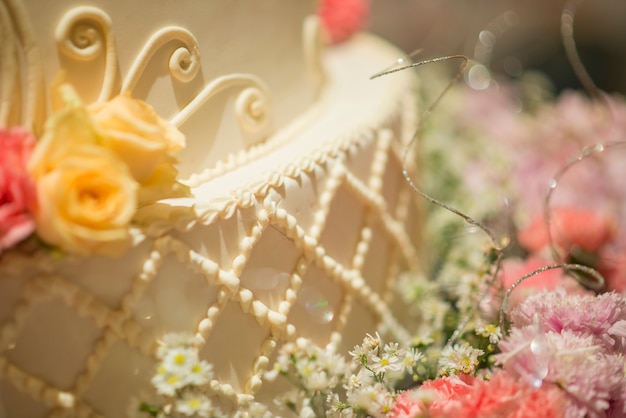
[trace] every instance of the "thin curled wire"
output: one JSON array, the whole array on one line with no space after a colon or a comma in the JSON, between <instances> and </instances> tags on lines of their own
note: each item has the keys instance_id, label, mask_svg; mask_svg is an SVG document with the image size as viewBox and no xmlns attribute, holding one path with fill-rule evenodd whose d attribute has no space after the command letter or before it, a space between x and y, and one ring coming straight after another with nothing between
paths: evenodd
<instances>
[{"instance_id":1,"label":"thin curled wire","mask_svg":"<svg viewBox=\"0 0 626 418\"><path fill-rule=\"evenodd\" d=\"M574 35L574 24L576 12L579 5L582 4L583 0L568 0L563 7L561 15L561 37L566 54L570 64L580 82L587 92L595 99L604 103L606 98L591 77L579 56Z\"/></svg>"},{"instance_id":2,"label":"thin curled wire","mask_svg":"<svg viewBox=\"0 0 626 418\"><path fill-rule=\"evenodd\" d=\"M559 264L547 265L534 270L524 275L515 281L507 290L504 295L499 314L499 324L502 330L507 330L508 328L506 314L508 310L510 297L512 293L520 284L529 279L547 271L557 269L564 269L570 271L579 271L594 277L595 279L600 279L603 284L603 277L594 269L590 267L578 264L560 263Z\"/></svg>"},{"instance_id":3,"label":"thin curled wire","mask_svg":"<svg viewBox=\"0 0 626 418\"><path fill-rule=\"evenodd\" d=\"M479 301L487 297L499 273L504 249L508 243L508 238L499 240L491 229L484 224L454 207L431 196L420 189L412 179L407 169L407 160L411 149L421 137L426 121L443 97L464 74L470 63L470 59L464 55L450 55L419 61L394 68L398 64L403 64L406 59L400 59L397 64L370 77L373 79L418 66L457 59L462 61L461 65L455 75L445 86L435 99L426 109L418 122L417 128L413 136L404 148L402 158L402 173L410 188L420 196L430 202L454 214L462 219L468 224L476 227L485 233L489 238L496 255L491 274L486 287L480 296ZM481 302L478 302L459 323L457 327L445 345L450 346L454 344L470 321Z\"/></svg>"},{"instance_id":4,"label":"thin curled wire","mask_svg":"<svg viewBox=\"0 0 626 418\"><path fill-rule=\"evenodd\" d=\"M403 151L402 158L402 173L410 188L422 197L432 203L445 209L462 218L465 222L478 228L487 234L495 248L502 250L501 243L492 231L479 221L457 209L423 192L415 183L411 177L407 169L407 160L411 149L422 135L424 127L424 123L432 113L444 96L463 75L471 60L466 55L449 55L415 62L396 68L385 69L369 78L373 79L404 70L417 67L428 64L458 59L463 62L455 75L446 85L424 112L418 122L417 128L412 138L406 145ZM405 59L399 59L399 63L405 62Z\"/></svg>"},{"instance_id":5,"label":"thin curled wire","mask_svg":"<svg viewBox=\"0 0 626 418\"><path fill-rule=\"evenodd\" d=\"M626 141L617 141L604 144L600 143L584 147L564 164L555 174L550 181L544 202L544 218L547 228L547 232L550 249L553 259L558 262L562 261L566 258L560 253L555 241L552 230L550 226L552 220L551 218L550 203L557 185L560 184L561 178L574 166L585 160L602 153L626 146ZM592 287L592 289L599 289L604 285L603 281Z\"/></svg>"}]
</instances>

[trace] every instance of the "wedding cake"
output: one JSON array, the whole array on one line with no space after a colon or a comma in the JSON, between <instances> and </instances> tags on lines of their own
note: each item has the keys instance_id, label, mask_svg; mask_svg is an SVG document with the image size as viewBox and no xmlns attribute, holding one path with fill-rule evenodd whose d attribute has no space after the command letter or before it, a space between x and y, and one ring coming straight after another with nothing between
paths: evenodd
<instances>
[{"instance_id":1,"label":"wedding cake","mask_svg":"<svg viewBox=\"0 0 626 418\"><path fill-rule=\"evenodd\" d=\"M402 154L416 126L415 78L409 71L370 81L369 77L395 62L403 54L372 35L359 34L338 45L325 47L314 0L220 0L198 1L139 0L121 3L97 0L84 4L74 1L1 0L0 7L2 38L0 53L0 148L16 138L37 138L27 166L35 196L20 215L32 218L29 236L11 243L10 234L18 231L3 212L12 202L0 197L0 417L123 417L131 399L149 387L156 363L155 351L164 335L174 332L194 333L200 343L200 356L213 365L215 378L211 386L231 411L274 390L262 379L283 343L305 336L321 346L332 344L347 350L383 323L402 337L403 330L389 305L391 285L399 272L415 267L419 224L417 199L403 178ZM0 192L11 197L10 180L0 167Z\"/></svg>"}]
</instances>

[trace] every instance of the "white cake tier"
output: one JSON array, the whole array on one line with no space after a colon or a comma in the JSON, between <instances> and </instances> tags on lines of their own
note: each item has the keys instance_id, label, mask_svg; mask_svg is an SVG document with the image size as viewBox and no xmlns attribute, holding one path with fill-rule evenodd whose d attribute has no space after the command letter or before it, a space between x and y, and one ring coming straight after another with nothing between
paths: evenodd
<instances>
[{"instance_id":1,"label":"white cake tier","mask_svg":"<svg viewBox=\"0 0 626 418\"><path fill-rule=\"evenodd\" d=\"M214 365L216 388L224 407L233 409L254 397L266 403L280 388L262 380L280 344L303 335L320 345L335 344L342 350L350 349L383 322L403 338L405 332L392 314L389 304L391 288L398 273L417 264L418 219L417 200L403 178L400 157L413 132L416 112L415 79L409 71L370 81L369 76L393 63L402 53L370 35L362 35L325 53L323 61L328 79L317 103L276 133L262 146L188 179L195 197L168 202L181 211L172 211L171 221L137 233L137 244L119 259L70 257L42 252L27 255L14 251L0 257L0 417L99 417L116 418L124 416L131 399L150 387L158 341L165 333L184 331L201 336L201 357Z\"/></svg>"},{"instance_id":2,"label":"white cake tier","mask_svg":"<svg viewBox=\"0 0 626 418\"><path fill-rule=\"evenodd\" d=\"M307 110L316 99L323 82L320 64L321 37L316 17L316 0L274 0L270 2L251 0L207 0L203 1L137 0L116 3L109 0L92 0L87 3L74 0L1 0L0 17L3 43L0 52L0 126L27 126L39 134L49 114L49 87L58 76L71 83L85 104L105 101L124 91L152 105L160 116L172 121L187 137L187 145L181 156L180 173L187 175L215 165L219 161L234 158L267 138Z\"/></svg>"}]
</instances>

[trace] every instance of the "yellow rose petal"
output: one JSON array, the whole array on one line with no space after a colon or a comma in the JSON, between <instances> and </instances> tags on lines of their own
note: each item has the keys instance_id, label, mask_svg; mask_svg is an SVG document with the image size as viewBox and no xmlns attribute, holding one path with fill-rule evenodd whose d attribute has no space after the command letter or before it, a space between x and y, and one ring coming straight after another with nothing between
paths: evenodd
<instances>
[{"instance_id":1,"label":"yellow rose petal","mask_svg":"<svg viewBox=\"0 0 626 418\"><path fill-rule=\"evenodd\" d=\"M88 108L99 126L106 134L105 145L116 153L121 159L127 163L135 179L141 183L150 178L157 167L162 164L172 162L171 155L184 147L185 141L184 135L157 114L152 107L141 101L133 99L124 95L120 95L105 103L94 104Z\"/></svg>"},{"instance_id":2,"label":"yellow rose petal","mask_svg":"<svg viewBox=\"0 0 626 418\"><path fill-rule=\"evenodd\" d=\"M122 252L130 243L129 227L137 207L137 194L138 186L125 165L109 150L96 146L86 145L75 149L72 153L58 160L56 166L40 177L37 183L38 198L41 203L36 213L37 230L44 241L57 246L69 252L86 255L94 253L109 255L116 255Z\"/></svg>"}]
</instances>

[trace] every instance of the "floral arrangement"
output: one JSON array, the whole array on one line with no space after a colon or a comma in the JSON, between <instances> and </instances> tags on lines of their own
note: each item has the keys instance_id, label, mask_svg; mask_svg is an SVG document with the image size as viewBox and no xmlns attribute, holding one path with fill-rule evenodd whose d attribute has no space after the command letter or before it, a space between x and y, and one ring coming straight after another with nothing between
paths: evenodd
<instances>
[{"instance_id":1,"label":"floral arrangement","mask_svg":"<svg viewBox=\"0 0 626 418\"><path fill-rule=\"evenodd\" d=\"M437 175L427 176L422 187L443 202L462 210L472 223L433 205L426 229L430 247L441 251L431 257L432 268L424 278L403 281L402 293L408 302L423 305L425 298L436 300L416 309L424 321L418 329L420 339L434 338L440 342L428 347L436 352L438 371L419 386L398 396L394 416L614 417L626 415L625 368L626 307L623 264L625 200L619 178L623 178L622 149L626 104L621 97L603 96L601 101L587 99L582 93L566 92L552 98L543 79L530 73L513 86L503 83L481 92L464 87L453 88L424 131L424 162ZM453 126L446 121L451 118L459 122Z\"/></svg>"},{"instance_id":2,"label":"floral arrangement","mask_svg":"<svg viewBox=\"0 0 626 418\"><path fill-rule=\"evenodd\" d=\"M132 243L132 226L142 223L142 209L164 198L184 195L187 191L177 180L174 154L185 146L185 138L181 133L160 117L144 102L120 95L106 102L84 107L71 85L58 82L52 89L53 114L45 124L41 137L36 139L33 133L23 128L1 129L0 137L0 255L34 234L40 242L68 253L83 255L98 254L113 256L121 253Z\"/></svg>"},{"instance_id":3,"label":"floral arrangement","mask_svg":"<svg viewBox=\"0 0 626 418\"><path fill-rule=\"evenodd\" d=\"M349 353L338 353L335 346L317 347L310 341L301 339L282 345L273 368L266 372L266 380L287 379L294 389L275 399L275 406L252 403L248 410L236 412L237 416L370 417L617 417L626 415L626 305L624 188L619 185L624 167L620 160L622 132L626 132L626 102L617 97L605 97L602 103L585 98L581 93L566 92L554 99L536 78L479 92L461 85L453 87L426 124L420 144L427 172L419 188L454 208L463 208L462 217L432 204L425 227L425 239L437 253L426 255L427 270L403 275L398 281L397 300L405 303L413 319L413 338L407 341L385 341L386 329L367 337ZM228 416L207 401L212 396L209 373L204 380L189 380L195 373L175 374L182 364L204 370L211 369L187 351L190 344L167 349L171 344L166 341L160 355L162 360L153 381L156 391L169 400L155 408L135 408L136 416ZM195 398L196 409L175 406ZM182 352L187 360L178 365L173 359Z\"/></svg>"}]
</instances>

